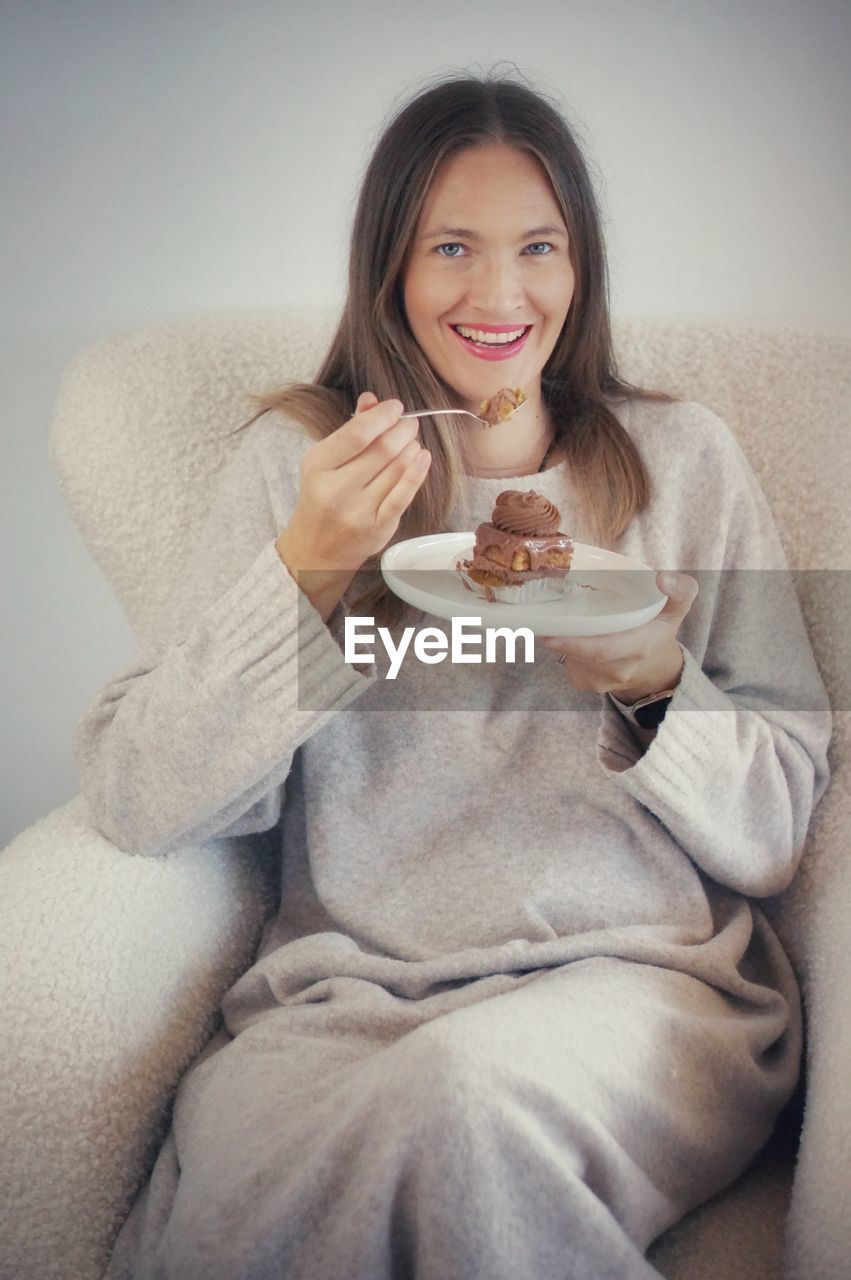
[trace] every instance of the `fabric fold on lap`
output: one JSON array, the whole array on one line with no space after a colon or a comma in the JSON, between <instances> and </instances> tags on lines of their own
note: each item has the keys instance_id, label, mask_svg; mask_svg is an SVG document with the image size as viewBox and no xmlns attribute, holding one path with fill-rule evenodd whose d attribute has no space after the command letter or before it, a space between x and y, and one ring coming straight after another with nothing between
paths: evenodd
<instances>
[{"instance_id":1,"label":"fabric fold on lap","mask_svg":"<svg viewBox=\"0 0 851 1280\"><path fill-rule=\"evenodd\" d=\"M643 1254L660 1232L738 1177L761 1150L796 1084L801 1052L800 1010L781 1001L744 1009L740 1000L679 971L600 956L520 975L496 975L504 989L486 997L476 982L415 1001L360 978L328 981L324 1000L280 1005L230 1040L224 1027L186 1075L176 1097L172 1132L122 1232L105 1280L273 1280L402 1280L443 1280L447 1277L650 1280L657 1275Z\"/></svg>"}]
</instances>

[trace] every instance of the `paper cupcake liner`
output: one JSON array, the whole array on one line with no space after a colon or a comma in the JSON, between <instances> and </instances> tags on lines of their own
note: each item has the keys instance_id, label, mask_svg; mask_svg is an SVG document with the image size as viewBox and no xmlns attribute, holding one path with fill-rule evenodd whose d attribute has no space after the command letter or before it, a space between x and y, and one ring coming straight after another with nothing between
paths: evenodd
<instances>
[{"instance_id":1,"label":"paper cupcake liner","mask_svg":"<svg viewBox=\"0 0 851 1280\"><path fill-rule=\"evenodd\" d=\"M512 604L534 604L560 600L573 592L575 585L566 578L548 578L533 580L522 584L499 587L487 587L475 581L459 564L455 568L471 591L481 598L487 600L493 599Z\"/></svg>"}]
</instances>

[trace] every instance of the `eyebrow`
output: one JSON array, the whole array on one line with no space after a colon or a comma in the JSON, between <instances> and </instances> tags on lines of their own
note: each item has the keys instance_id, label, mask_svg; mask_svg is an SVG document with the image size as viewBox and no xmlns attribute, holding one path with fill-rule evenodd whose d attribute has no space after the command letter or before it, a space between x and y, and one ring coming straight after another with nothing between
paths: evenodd
<instances>
[{"instance_id":1,"label":"eyebrow","mask_svg":"<svg viewBox=\"0 0 851 1280\"><path fill-rule=\"evenodd\" d=\"M473 240L479 240L480 236L473 230L459 227L444 227L423 235L419 238L423 240L444 236L453 236ZM563 228L553 225L544 225L528 230L518 239L525 240L535 236L546 235L559 236L567 239L567 233Z\"/></svg>"}]
</instances>

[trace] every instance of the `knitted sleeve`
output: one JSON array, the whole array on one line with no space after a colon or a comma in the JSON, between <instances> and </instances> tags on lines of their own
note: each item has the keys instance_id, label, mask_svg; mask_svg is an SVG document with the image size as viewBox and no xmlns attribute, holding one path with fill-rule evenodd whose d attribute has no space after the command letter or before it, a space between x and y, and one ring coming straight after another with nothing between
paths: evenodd
<instances>
[{"instance_id":1,"label":"knitted sleeve","mask_svg":"<svg viewBox=\"0 0 851 1280\"><path fill-rule=\"evenodd\" d=\"M690 562L680 566L699 580L699 595L679 634L685 662L681 680L659 730L646 749L608 698L603 698L598 760L610 777L656 817L702 870L720 883L749 896L769 896L786 888L798 868L811 815L829 782L827 752L832 726L830 704L809 643L794 583L768 503L751 468L729 428L705 409L706 443L700 457L675 477L680 511L691 512L691 531L678 544L690 547Z\"/></svg>"},{"instance_id":2,"label":"knitted sleeve","mask_svg":"<svg viewBox=\"0 0 851 1280\"><path fill-rule=\"evenodd\" d=\"M279 558L274 542L298 498L298 457L293 458L293 435L274 422L256 425L226 466L206 524L152 639L138 661L107 684L76 726L73 746L76 769L94 826L120 848L133 854L158 855L208 838L267 830L280 818L284 785L296 748L365 690L375 678L371 671L345 663L338 636L341 605L325 624Z\"/></svg>"}]
</instances>

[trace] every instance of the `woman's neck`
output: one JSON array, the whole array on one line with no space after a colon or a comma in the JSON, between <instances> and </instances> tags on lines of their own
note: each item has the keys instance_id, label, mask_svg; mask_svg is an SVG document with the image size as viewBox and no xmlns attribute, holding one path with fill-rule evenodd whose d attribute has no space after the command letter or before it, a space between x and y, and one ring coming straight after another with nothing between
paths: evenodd
<instances>
[{"instance_id":1,"label":"woman's neck","mask_svg":"<svg viewBox=\"0 0 851 1280\"><path fill-rule=\"evenodd\" d=\"M539 405L535 411L527 405L517 412L523 414L522 421L519 416L490 427L473 427L465 439L466 470L469 474L484 478L496 478L537 474L553 454L554 433L545 409Z\"/></svg>"}]
</instances>

